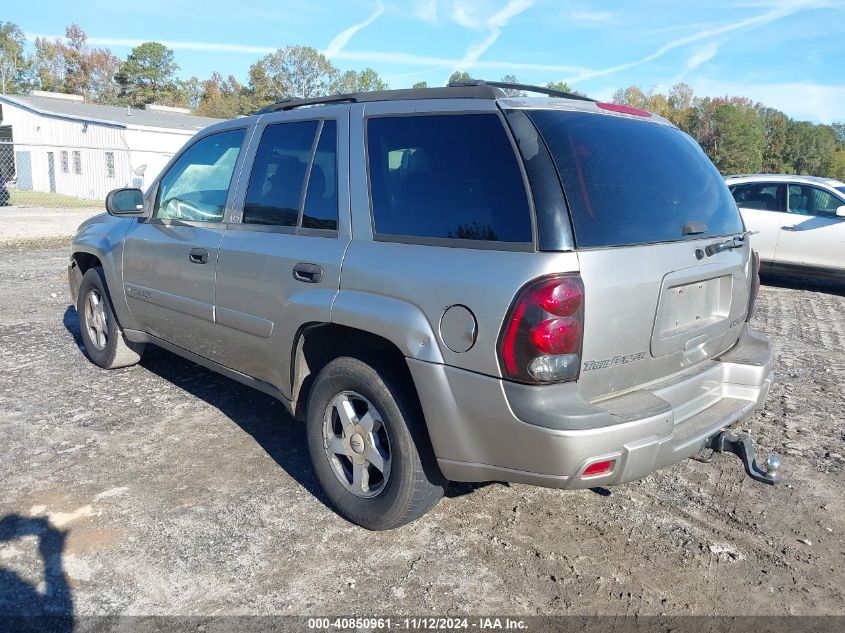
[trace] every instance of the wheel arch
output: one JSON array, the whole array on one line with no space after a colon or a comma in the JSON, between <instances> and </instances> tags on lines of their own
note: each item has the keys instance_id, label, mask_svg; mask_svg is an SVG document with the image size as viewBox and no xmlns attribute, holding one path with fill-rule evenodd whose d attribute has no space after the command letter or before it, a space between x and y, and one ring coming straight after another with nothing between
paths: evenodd
<instances>
[{"instance_id":1,"label":"wheel arch","mask_svg":"<svg viewBox=\"0 0 845 633\"><path fill-rule=\"evenodd\" d=\"M345 356L349 356L364 360L377 356L381 364L387 364L396 373L386 378L392 382L398 379L399 385L408 388L422 425L415 430L418 451L428 457L426 468L432 468L431 476L442 477L436 459L418 390L405 355L396 344L383 336L370 331L333 323L315 323L304 324L297 333L291 360L291 372L292 398L290 409L295 419L305 421L309 396L314 381L320 370L333 360Z\"/></svg>"}]
</instances>

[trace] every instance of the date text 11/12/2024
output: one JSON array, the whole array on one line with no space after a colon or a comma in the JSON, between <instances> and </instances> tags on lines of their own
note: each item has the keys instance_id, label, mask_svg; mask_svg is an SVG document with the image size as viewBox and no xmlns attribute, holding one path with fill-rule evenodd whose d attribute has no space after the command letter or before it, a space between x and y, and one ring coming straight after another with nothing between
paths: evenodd
<instances>
[{"instance_id":1,"label":"date text 11/12/2024","mask_svg":"<svg viewBox=\"0 0 845 633\"><path fill-rule=\"evenodd\" d=\"M374 617L341 617L337 618L309 618L307 624L309 630L367 630L371 631L380 630L470 630L525 630L527 626L525 620L508 618L490 617L467 618L437 617L400 617L396 618Z\"/></svg>"}]
</instances>

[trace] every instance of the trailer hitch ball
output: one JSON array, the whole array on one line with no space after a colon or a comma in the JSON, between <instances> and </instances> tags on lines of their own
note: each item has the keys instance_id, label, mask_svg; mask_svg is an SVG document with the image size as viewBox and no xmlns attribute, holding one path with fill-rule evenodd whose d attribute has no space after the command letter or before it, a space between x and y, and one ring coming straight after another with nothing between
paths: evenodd
<instances>
[{"instance_id":1,"label":"trailer hitch ball","mask_svg":"<svg viewBox=\"0 0 845 633\"><path fill-rule=\"evenodd\" d=\"M752 440L747 434L736 435L724 429L708 440L706 447L718 453L731 453L739 457L748 476L759 482L773 485L780 482L779 470L781 465L781 459L772 452L765 461L765 471L757 464Z\"/></svg>"},{"instance_id":2,"label":"trailer hitch ball","mask_svg":"<svg viewBox=\"0 0 845 633\"><path fill-rule=\"evenodd\" d=\"M765 466L766 470L766 474L777 479L779 479L778 471L781 466L781 461L778 455L774 453L770 453L766 461Z\"/></svg>"}]
</instances>

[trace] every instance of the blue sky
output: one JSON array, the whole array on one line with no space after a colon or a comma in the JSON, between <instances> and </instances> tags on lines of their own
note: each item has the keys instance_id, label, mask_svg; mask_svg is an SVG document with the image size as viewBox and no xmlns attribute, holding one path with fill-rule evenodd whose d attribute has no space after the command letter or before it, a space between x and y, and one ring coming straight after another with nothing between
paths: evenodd
<instances>
[{"instance_id":1,"label":"blue sky","mask_svg":"<svg viewBox=\"0 0 845 633\"><path fill-rule=\"evenodd\" d=\"M121 58L139 41L160 40L175 50L180 76L206 78L214 69L245 81L250 63L275 48L298 43L322 50L342 69L374 67L392 87L406 87L419 80L441 85L454 69L468 70L473 77L496 79L511 73L527 84L563 80L594 97L608 99L615 89L633 84L661 90L680 80L691 84L699 95L743 95L778 108L793 117L825 122L845 120L845 0L650 0L617 2L589 0L353 0L342 2L303 0L251 0L243 7L230 0L140 0L136 2L45 0L7 3L3 19L16 22L27 35L60 35L69 22L79 23L95 45L107 45Z\"/></svg>"}]
</instances>

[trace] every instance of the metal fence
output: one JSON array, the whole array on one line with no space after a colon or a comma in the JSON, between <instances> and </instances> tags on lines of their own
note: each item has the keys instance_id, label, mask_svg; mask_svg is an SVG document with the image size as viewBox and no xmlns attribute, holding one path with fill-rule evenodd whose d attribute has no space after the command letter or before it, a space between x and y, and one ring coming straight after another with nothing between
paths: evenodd
<instances>
[{"instance_id":1,"label":"metal fence","mask_svg":"<svg viewBox=\"0 0 845 633\"><path fill-rule=\"evenodd\" d=\"M57 138L54 134L39 138L40 127L28 134L15 134L13 138L0 138L0 206L75 208L102 208L106 194L113 189L126 186L143 186L143 178L132 172L130 153L118 131L98 126L91 126L81 138Z\"/></svg>"}]
</instances>

